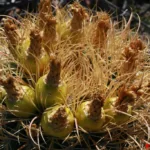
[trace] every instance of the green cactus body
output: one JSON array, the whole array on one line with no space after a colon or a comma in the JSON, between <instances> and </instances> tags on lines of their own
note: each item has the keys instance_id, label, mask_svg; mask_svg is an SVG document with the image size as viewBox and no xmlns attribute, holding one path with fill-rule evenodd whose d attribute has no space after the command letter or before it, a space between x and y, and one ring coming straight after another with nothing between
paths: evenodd
<instances>
[{"instance_id":1,"label":"green cactus body","mask_svg":"<svg viewBox=\"0 0 150 150\"><path fill-rule=\"evenodd\" d=\"M126 113L127 114L124 114L120 112L116 112L116 114L114 116L114 120L113 120L116 124L120 125L118 124L122 124L128 121L129 120L132 113L132 106L130 105L128 105L128 109Z\"/></svg>"},{"instance_id":2,"label":"green cactus body","mask_svg":"<svg viewBox=\"0 0 150 150\"><path fill-rule=\"evenodd\" d=\"M43 73L47 66L49 61L49 59L48 55L41 56L40 58L39 58L35 56L30 55L29 57L25 57L22 63L26 70L27 70L33 75L43 75Z\"/></svg>"},{"instance_id":3,"label":"green cactus body","mask_svg":"<svg viewBox=\"0 0 150 150\"><path fill-rule=\"evenodd\" d=\"M72 113L69 108L65 107L56 106L51 108L50 108L45 111L42 116L41 123L42 128L45 134L48 135L56 137L62 138L62 139L69 135L72 131L74 127L74 118Z\"/></svg>"},{"instance_id":4,"label":"green cactus body","mask_svg":"<svg viewBox=\"0 0 150 150\"><path fill-rule=\"evenodd\" d=\"M34 99L35 95L34 91L29 87L25 86L21 86L21 89L22 93L20 98L16 99L15 95L13 99L10 99L12 98L8 96L8 98L6 100L6 104L8 109L11 113L17 117L26 118L27 118L34 115L36 112L36 107L34 103Z\"/></svg>"},{"instance_id":5,"label":"green cactus body","mask_svg":"<svg viewBox=\"0 0 150 150\"><path fill-rule=\"evenodd\" d=\"M120 110L120 112L117 112L117 108L115 106L116 100L117 102L118 97L112 97L108 99L107 99L104 104L104 107L103 107L105 111L106 115L106 120L107 124L109 122L117 124L121 124L124 123L129 120L130 116L132 113L132 106L130 105L126 106L128 107L127 112L123 112L122 110L122 114Z\"/></svg>"},{"instance_id":6,"label":"green cactus body","mask_svg":"<svg viewBox=\"0 0 150 150\"><path fill-rule=\"evenodd\" d=\"M87 101L85 102L84 102L78 107L76 111L76 115L75 115L77 119L78 125L81 126L84 130L92 132L100 132L103 125L105 121L105 116L104 112L102 108L98 108L101 109L101 115L100 113L99 118L95 119L93 119L91 115L91 118L88 113L89 106L88 106L91 102L92 101Z\"/></svg>"},{"instance_id":7,"label":"green cactus body","mask_svg":"<svg viewBox=\"0 0 150 150\"><path fill-rule=\"evenodd\" d=\"M45 75L39 79L36 85L36 97L37 101L36 99L37 105L43 106L41 107L46 108L47 108L56 104L61 104L59 103L63 104L66 97L66 93L67 87L65 83L63 83L63 82L58 85L55 86L55 85L50 84L46 83L46 76L48 75Z\"/></svg>"},{"instance_id":8,"label":"green cactus body","mask_svg":"<svg viewBox=\"0 0 150 150\"><path fill-rule=\"evenodd\" d=\"M106 115L106 121L107 123L112 120L114 120L115 110L114 106L115 108L115 103L117 99L117 97L112 97L110 98L109 98L105 100L103 108L104 108Z\"/></svg>"}]
</instances>

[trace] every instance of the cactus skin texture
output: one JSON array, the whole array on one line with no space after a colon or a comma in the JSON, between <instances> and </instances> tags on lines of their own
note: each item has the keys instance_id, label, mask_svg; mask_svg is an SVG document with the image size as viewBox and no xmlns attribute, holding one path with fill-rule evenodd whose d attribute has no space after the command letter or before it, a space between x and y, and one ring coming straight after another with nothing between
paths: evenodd
<instances>
[{"instance_id":1,"label":"cactus skin texture","mask_svg":"<svg viewBox=\"0 0 150 150\"><path fill-rule=\"evenodd\" d=\"M33 89L25 85L21 85L21 84L17 82L17 79L11 76L8 76L6 80L2 80L1 78L0 82L4 87L7 93L7 96L5 101L8 111L9 111L14 115L17 117L23 118L27 118L32 116L35 115L37 109L34 103L35 93Z\"/></svg>"},{"instance_id":2,"label":"cactus skin texture","mask_svg":"<svg viewBox=\"0 0 150 150\"><path fill-rule=\"evenodd\" d=\"M42 128L45 134L48 135L56 137L62 138L62 139L69 135L72 131L74 127L74 118L72 113L69 108L62 106L58 106L58 105L52 108L47 109L43 114L42 116L41 123Z\"/></svg>"},{"instance_id":3,"label":"cactus skin texture","mask_svg":"<svg viewBox=\"0 0 150 150\"><path fill-rule=\"evenodd\" d=\"M119 124L117 125L122 124L126 122L130 119L130 115L132 114L132 106L128 104L127 107L127 108L126 112L120 110L120 112L115 111L118 109L115 107L116 102L118 98L119 97L110 97L112 98L108 98L105 102L104 105L104 109L107 117L106 118L106 123L110 122L112 123Z\"/></svg>"},{"instance_id":4,"label":"cactus skin texture","mask_svg":"<svg viewBox=\"0 0 150 150\"><path fill-rule=\"evenodd\" d=\"M22 98L20 98L15 101L12 100L8 98L6 101L6 104L9 111L14 115L18 117L25 118L27 118L31 116L35 115L36 111L36 108L34 104L34 95L35 95L34 91L30 88L26 86L22 86L22 89L24 92L22 96Z\"/></svg>"},{"instance_id":5,"label":"cactus skin texture","mask_svg":"<svg viewBox=\"0 0 150 150\"><path fill-rule=\"evenodd\" d=\"M46 84L46 75L42 77L38 80L38 81L36 85L36 95L37 99L36 101L38 106L40 107L47 108L54 105L55 104L61 104L59 103L63 104L66 96L66 90L67 85L64 83L62 83L58 85Z\"/></svg>"},{"instance_id":6,"label":"cactus skin texture","mask_svg":"<svg viewBox=\"0 0 150 150\"><path fill-rule=\"evenodd\" d=\"M47 74L42 77L37 81L35 90L36 92L37 104L41 109L41 107L45 109L46 108L50 107L56 104L64 104L66 97L67 91L67 87L66 83L65 83L60 79L61 67L61 63L55 56L51 56L51 59L50 66L48 74Z\"/></svg>"},{"instance_id":7,"label":"cactus skin texture","mask_svg":"<svg viewBox=\"0 0 150 150\"><path fill-rule=\"evenodd\" d=\"M84 102L78 107L76 111L76 115L75 115L77 119L78 125L82 127L85 130L91 132L100 132L103 125L105 121L105 115L103 109L102 107L101 109L101 103L99 106L99 102L95 102L96 105L94 107L92 106L92 102L91 101L87 101L85 102ZM90 108L91 107L93 107L93 109L92 111Z\"/></svg>"}]
</instances>

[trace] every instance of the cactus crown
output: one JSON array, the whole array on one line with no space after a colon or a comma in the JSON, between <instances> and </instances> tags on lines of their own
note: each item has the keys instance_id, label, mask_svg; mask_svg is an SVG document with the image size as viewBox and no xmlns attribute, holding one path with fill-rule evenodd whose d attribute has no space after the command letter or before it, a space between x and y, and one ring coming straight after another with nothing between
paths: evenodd
<instances>
[{"instance_id":1,"label":"cactus crown","mask_svg":"<svg viewBox=\"0 0 150 150\"><path fill-rule=\"evenodd\" d=\"M101 115L101 109L104 103L104 99L98 94L94 94L92 97L92 100L90 104L89 105L89 116L92 120L96 120L95 121L100 119Z\"/></svg>"},{"instance_id":2,"label":"cactus crown","mask_svg":"<svg viewBox=\"0 0 150 150\"><path fill-rule=\"evenodd\" d=\"M37 29L33 29L32 31L31 29L30 38L31 43L29 48L28 51L29 56L33 55L32 56L32 57L35 56L37 57L41 55L42 51L42 37L39 30Z\"/></svg>"},{"instance_id":3,"label":"cactus crown","mask_svg":"<svg viewBox=\"0 0 150 150\"><path fill-rule=\"evenodd\" d=\"M54 86L58 86L60 82L61 67L61 61L57 58L55 56L53 57L52 55L50 65L50 69L46 79L46 83L49 84L53 85Z\"/></svg>"},{"instance_id":4,"label":"cactus crown","mask_svg":"<svg viewBox=\"0 0 150 150\"><path fill-rule=\"evenodd\" d=\"M130 42L130 47L134 50L143 50L145 47L144 43L139 39L134 39L134 40Z\"/></svg>"},{"instance_id":5,"label":"cactus crown","mask_svg":"<svg viewBox=\"0 0 150 150\"><path fill-rule=\"evenodd\" d=\"M22 93L20 89L21 89L19 85L17 83L15 78L11 76L9 76L6 80L2 80L1 78L0 83L0 84L4 86L4 88L6 91L8 95L9 100L14 101L15 101L21 98L22 97Z\"/></svg>"},{"instance_id":6,"label":"cactus crown","mask_svg":"<svg viewBox=\"0 0 150 150\"><path fill-rule=\"evenodd\" d=\"M5 19L4 22L4 29L8 42L8 47L10 51L14 58L17 58L17 53L16 49L19 42L19 36L16 30L17 30L18 27L17 26L13 21L14 20L9 19Z\"/></svg>"},{"instance_id":7,"label":"cactus crown","mask_svg":"<svg viewBox=\"0 0 150 150\"><path fill-rule=\"evenodd\" d=\"M121 111L127 112L128 108L129 103L130 104L133 104L135 101L137 97L136 93L133 91L129 89L127 89L124 87L122 87L119 92L118 98L115 104L116 108Z\"/></svg>"},{"instance_id":8,"label":"cactus crown","mask_svg":"<svg viewBox=\"0 0 150 150\"><path fill-rule=\"evenodd\" d=\"M82 25L83 21L87 16L87 15L84 10L78 3L74 3L74 4L71 9L73 13L73 17L71 21L71 31L74 32L78 30L82 29Z\"/></svg>"},{"instance_id":9,"label":"cactus crown","mask_svg":"<svg viewBox=\"0 0 150 150\"><path fill-rule=\"evenodd\" d=\"M105 52L101 49L105 47L107 39L107 33L110 27L110 15L109 17L108 13L103 12L99 14L99 18L96 24L95 30L94 34L92 38L93 38L93 43L96 48L100 48L101 50L101 55L105 54L103 53Z\"/></svg>"},{"instance_id":10,"label":"cactus crown","mask_svg":"<svg viewBox=\"0 0 150 150\"><path fill-rule=\"evenodd\" d=\"M123 73L132 73L136 68L138 60L140 50L142 50L146 47L145 46L140 39L135 39L131 41L128 47L125 47L125 48L122 54L124 61L122 65L122 68L121 69Z\"/></svg>"}]
</instances>

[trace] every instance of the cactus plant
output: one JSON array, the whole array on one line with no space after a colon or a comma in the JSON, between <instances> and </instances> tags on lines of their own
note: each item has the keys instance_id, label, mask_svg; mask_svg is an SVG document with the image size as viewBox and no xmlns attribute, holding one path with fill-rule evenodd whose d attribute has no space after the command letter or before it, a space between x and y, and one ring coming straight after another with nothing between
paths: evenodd
<instances>
[{"instance_id":1,"label":"cactus plant","mask_svg":"<svg viewBox=\"0 0 150 150\"><path fill-rule=\"evenodd\" d=\"M93 97L94 98L90 101L83 102L77 109L76 111L76 115L75 115L77 119L78 125L82 127L83 129L87 131L100 132L103 125L104 125L105 119L105 115L104 111L102 107L103 107L103 101L105 101L101 98L103 97L101 97L95 94Z\"/></svg>"},{"instance_id":2,"label":"cactus plant","mask_svg":"<svg viewBox=\"0 0 150 150\"><path fill-rule=\"evenodd\" d=\"M62 82L60 77L61 69L61 64L59 60L54 56L51 61L50 64L50 68L48 74L43 76L37 81L35 91L36 89L36 94L37 104L41 105L39 106L45 109L58 103L65 103L66 93L66 85L63 81Z\"/></svg>"},{"instance_id":3,"label":"cactus plant","mask_svg":"<svg viewBox=\"0 0 150 150\"><path fill-rule=\"evenodd\" d=\"M71 133L74 127L74 118L72 113L69 108L62 106L55 106L52 108L50 108L46 110L43 114L41 121L41 125L45 133L45 134L56 137L63 138L64 138Z\"/></svg>"},{"instance_id":4,"label":"cactus plant","mask_svg":"<svg viewBox=\"0 0 150 150\"><path fill-rule=\"evenodd\" d=\"M4 87L7 93L6 104L9 111L13 114L18 117L22 117L27 118L31 116L35 115L36 111L36 107L34 103L34 98L35 94L32 88L29 87L24 85L18 85L20 84L16 83L15 78L14 78L10 76L5 80L1 80L1 83Z\"/></svg>"},{"instance_id":5,"label":"cactus plant","mask_svg":"<svg viewBox=\"0 0 150 150\"><path fill-rule=\"evenodd\" d=\"M50 0L41 0L39 6L39 14L36 16L31 15L20 22L12 18L8 18L4 20L4 26L0 32L0 45L2 58L0 58L2 94L0 98L2 105L7 108L0 111L2 126L0 136L3 142L0 145L6 149L14 148L15 149L77 149L110 149L110 146L120 144L116 149L143 149L142 144L143 140L148 140L148 130L150 118L149 109L150 109L149 100L149 90L150 92L149 80L150 76L148 54L148 44L140 38L137 33L133 32L130 28L132 13L128 22L122 22L122 28L118 27L107 12L100 12L94 17L81 6L77 3L72 4L67 11L59 9L56 12L56 16L53 16ZM10 62L16 64L15 69L9 66ZM3 93L3 87L7 93ZM14 138L15 142L13 142L12 135ZM11 144L10 148L7 144Z\"/></svg>"}]
</instances>

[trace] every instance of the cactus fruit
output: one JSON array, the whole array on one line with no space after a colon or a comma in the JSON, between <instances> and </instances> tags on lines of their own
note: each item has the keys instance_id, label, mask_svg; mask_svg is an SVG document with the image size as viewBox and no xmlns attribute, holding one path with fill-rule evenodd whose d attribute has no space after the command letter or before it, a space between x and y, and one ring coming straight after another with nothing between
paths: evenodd
<instances>
[{"instance_id":1,"label":"cactus fruit","mask_svg":"<svg viewBox=\"0 0 150 150\"><path fill-rule=\"evenodd\" d=\"M74 118L72 113L69 108L68 108L64 106L55 106L51 108L49 108L43 113L41 121L41 125L43 130L45 134L56 137L63 138L64 138L69 135L72 131L74 127Z\"/></svg>"},{"instance_id":2,"label":"cactus fruit","mask_svg":"<svg viewBox=\"0 0 150 150\"><path fill-rule=\"evenodd\" d=\"M77 119L78 125L82 127L84 130L94 132L100 132L103 125L105 121L105 116L104 111L102 107L103 105L103 101L102 97L100 97L96 95L95 95L91 101L87 101L80 104L82 105L79 105L76 111L76 115L75 115Z\"/></svg>"},{"instance_id":3,"label":"cactus fruit","mask_svg":"<svg viewBox=\"0 0 150 150\"><path fill-rule=\"evenodd\" d=\"M122 124L129 120L130 116L131 118L132 112L132 106L134 103L136 99L136 97L137 97L135 92L130 90L124 89L126 88L121 88L120 92L119 93L118 97L112 97L107 99L104 104L104 110L106 110L107 118L107 120L113 122L117 124Z\"/></svg>"},{"instance_id":4,"label":"cactus fruit","mask_svg":"<svg viewBox=\"0 0 150 150\"><path fill-rule=\"evenodd\" d=\"M150 69L148 47L129 27L131 21L132 15L127 23L125 21L125 28L122 30L111 18L107 12L102 12L98 13L93 16L79 4L75 3L65 9L61 9L57 8L55 17L52 13L51 0L41 0L39 6L39 13L37 16L31 15L18 21L10 17L4 20L4 26L0 31L0 67L0 73L1 77L0 82L0 105L7 106L0 114L0 123L3 124L1 129L5 132L0 136L4 144L0 143L0 147L7 148L10 146L4 146L6 141L14 139L20 143L16 142L17 147L10 145L15 149L77 149L88 149L85 147L80 147L87 145L89 149L108 149L110 141L114 143L117 141L121 146L125 144L125 147L116 147L119 149L143 149L140 139L144 140L148 138L148 132L150 107L149 102L150 80ZM15 128L11 122L15 122ZM128 126L130 122L133 126ZM133 145L138 147L129 147ZM27 83L22 82L23 79ZM65 15L61 14L63 11Z\"/></svg>"},{"instance_id":5,"label":"cactus fruit","mask_svg":"<svg viewBox=\"0 0 150 150\"><path fill-rule=\"evenodd\" d=\"M65 101L66 96L66 92L67 88L65 83L60 79L61 68L61 64L59 60L54 56L56 58L52 58L51 62L50 63L50 68L49 73L43 76L38 80L36 84L36 87L35 92L36 90L37 104L41 107L45 109L46 108L53 106L53 105L62 103L62 105Z\"/></svg>"},{"instance_id":6,"label":"cactus fruit","mask_svg":"<svg viewBox=\"0 0 150 150\"><path fill-rule=\"evenodd\" d=\"M11 76L5 80L1 80L1 83L4 87L7 93L7 97L5 101L8 109L12 114L18 117L25 118L27 118L31 116L35 115L36 111L36 107L34 103L34 98L35 94L33 89L27 86L23 85L19 85L15 79Z\"/></svg>"},{"instance_id":7,"label":"cactus fruit","mask_svg":"<svg viewBox=\"0 0 150 150\"><path fill-rule=\"evenodd\" d=\"M23 62L22 62L26 69L28 69L31 74L36 75L36 74L43 75L44 70L46 67L49 60L48 56L47 55L42 53L42 35L41 35L39 30L37 29L32 29L30 35L30 45L27 51L27 54L24 59Z\"/></svg>"}]
</instances>

